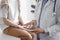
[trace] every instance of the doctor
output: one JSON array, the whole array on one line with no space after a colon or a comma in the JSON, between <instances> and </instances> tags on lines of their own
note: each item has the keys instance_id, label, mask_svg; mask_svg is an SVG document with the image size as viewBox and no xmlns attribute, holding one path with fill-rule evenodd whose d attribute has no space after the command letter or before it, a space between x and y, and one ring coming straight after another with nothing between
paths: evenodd
<instances>
[{"instance_id":1,"label":"doctor","mask_svg":"<svg viewBox=\"0 0 60 40\"><path fill-rule=\"evenodd\" d=\"M40 34L40 40L60 40L60 0L49 0L46 2L42 10L42 12L40 16L40 28L39 29L34 29L34 32ZM55 1L56 1L56 5L55 5ZM40 11L40 9L37 10ZM43 0L42 0L43 1ZM55 7L54 6L55 6Z\"/></svg>"}]
</instances>

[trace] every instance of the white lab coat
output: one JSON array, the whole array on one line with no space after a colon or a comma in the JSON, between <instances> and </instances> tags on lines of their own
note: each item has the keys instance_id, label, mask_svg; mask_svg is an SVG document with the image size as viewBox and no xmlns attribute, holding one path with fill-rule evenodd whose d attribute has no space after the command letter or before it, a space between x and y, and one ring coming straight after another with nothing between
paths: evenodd
<instances>
[{"instance_id":1,"label":"white lab coat","mask_svg":"<svg viewBox=\"0 0 60 40\"><path fill-rule=\"evenodd\" d=\"M53 12L54 2L54 0L48 0L48 1L43 9L40 20L40 28L43 28L44 30L49 32L49 35L44 34L40 34L40 36L41 40L60 40L60 0L57 0L56 4L56 8L55 6L56 10L54 14ZM40 9L37 10L40 11ZM56 23L57 21L57 25ZM42 3L42 2L41 1L41 3ZM40 3L40 5L41 5L41 4Z\"/></svg>"}]
</instances>

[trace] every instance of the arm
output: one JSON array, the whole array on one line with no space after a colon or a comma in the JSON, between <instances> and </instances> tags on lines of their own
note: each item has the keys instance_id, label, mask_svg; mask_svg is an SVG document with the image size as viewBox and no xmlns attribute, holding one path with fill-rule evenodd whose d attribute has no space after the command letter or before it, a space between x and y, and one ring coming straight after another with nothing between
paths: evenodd
<instances>
[{"instance_id":1,"label":"arm","mask_svg":"<svg viewBox=\"0 0 60 40\"><path fill-rule=\"evenodd\" d=\"M45 30L43 32L47 33L46 32L49 32L49 34L51 36L57 33L60 32L60 1L59 0L57 0L56 7L55 7L56 8L56 14L57 14L56 19L57 19L57 24L55 24L51 26L46 29L42 29L42 30ZM37 30L37 32L39 31L41 33L41 30L39 29L39 30L38 29L36 29ZM40 30L40 31L39 30Z\"/></svg>"},{"instance_id":2,"label":"arm","mask_svg":"<svg viewBox=\"0 0 60 40\"><path fill-rule=\"evenodd\" d=\"M50 36L55 34L59 32L60 32L60 18L59 20L60 16L57 17L58 16L54 14L56 17L56 20L53 21L58 22L53 25L46 27L48 28L41 29L43 28L38 29L34 29L33 33L34 32L39 33L49 34ZM56 12L58 14L60 14L60 10L58 13ZM58 10L57 9L57 11L58 11Z\"/></svg>"},{"instance_id":3,"label":"arm","mask_svg":"<svg viewBox=\"0 0 60 40\"><path fill-rule=\"evenodd\" d=\"M18 1L18 12L19 16L18 17L20 26L21 25L23 25L23 21L20 15L20 0L16 0Z\"/></svg>"},{"instance_id":4,"label":"arm","mask_svg":"<svg viewBox=\"0 0 60 40\"><path fill-rule=\"evenodd\" d=\"M8 19L9 7L7 4L5 4L1 6L2 11L3 15L3 20L5 24L11 26L18 27L25 30L24 28L19 25L18 25L14 23Z\"/></svg>"},{"instance_id":5,"label":"arm","mask_svg":"<svg viewBox=\"0 0 60 40\"><path fill-rule=\"evenodd\" d=\"M22 25L24 24L22 19L19 13L19 24Z\"/></svg>"},{"instance_id":6,"label":"arm","mask_svg":"<svg viewBox=\"0 0 60 40\"><path fill-rule=\"evenodd\" d=\"M46 31L45 29L45 31L49 32L49 36L55 35L56 33L60 32L60 24L55 24L57 25L54 25L49 28L48 27Z\"/></svg>"}]
</instances>

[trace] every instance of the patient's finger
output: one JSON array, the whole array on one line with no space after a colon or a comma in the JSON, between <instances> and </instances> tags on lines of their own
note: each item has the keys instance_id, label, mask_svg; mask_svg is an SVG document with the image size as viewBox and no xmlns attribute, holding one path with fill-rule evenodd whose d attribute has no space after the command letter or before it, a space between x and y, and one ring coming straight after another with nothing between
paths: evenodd
<instances>
[{"instance_id":1,"label":"patient's finger","mask_svg":"<svg viewBox=\"0 0 60 40\"><path fill-rule=\"evenodd\" d=\"M26 27L29 28L31 26L29 25Z\"/></svg>"},{"instance_id":2,"label":"patient's finger","mask_svg":"<svg viewBox=\"0 0 60 40\"><path fill-rule=\"evenodd\" d=\"M31 24L30 28L32 28L34 26Z\"/></svg>"}]
</instances>

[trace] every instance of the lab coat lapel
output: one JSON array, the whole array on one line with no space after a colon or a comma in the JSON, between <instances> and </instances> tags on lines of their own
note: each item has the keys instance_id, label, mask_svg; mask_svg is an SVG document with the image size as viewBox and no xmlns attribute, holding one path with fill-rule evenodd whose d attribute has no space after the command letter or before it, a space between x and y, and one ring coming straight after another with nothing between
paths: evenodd
<instances>
[{"instance_id":1,"label":"lab coat lapel","mask_svg":"<svg viewBox=\"0 0 60 40\"><path fill-rule=\"evenodd\" d=\"M53 16L53 12L54 2L53 2L49 0L46 4L44 8L43 9L41 17L41 22L40 20L41 24L40 22L41 29L42 28L46 29L45 28L47 29L48 26L49 28L49 26L54 24L55 23L55 16ZM50 22L54 21L53 23Z\"/></svg>"}]
</instances>

